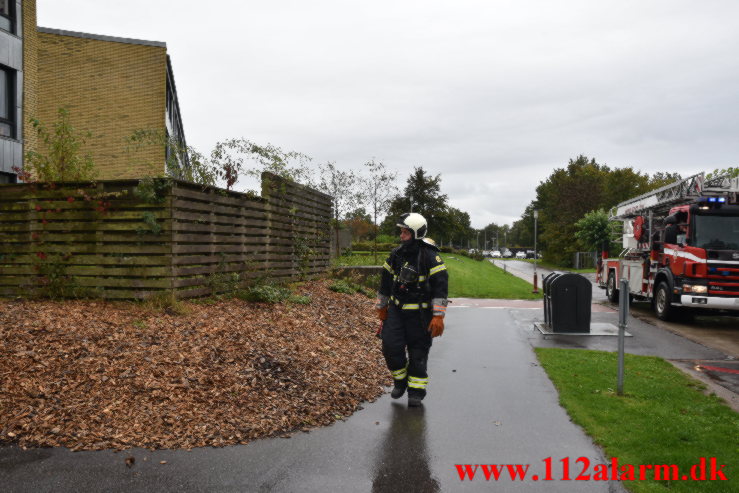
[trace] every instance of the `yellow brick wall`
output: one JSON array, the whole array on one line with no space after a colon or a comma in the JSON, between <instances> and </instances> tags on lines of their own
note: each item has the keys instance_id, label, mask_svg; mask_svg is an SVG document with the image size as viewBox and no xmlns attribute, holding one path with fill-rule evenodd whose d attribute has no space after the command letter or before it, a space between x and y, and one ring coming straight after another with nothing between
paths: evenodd
<instances>
[{"instance_id":1,"label":"yellow brick wall","mask_svg":"<svg viewBox=\"0 0 739 493\"><path fill-rule=\"evenodd\" d=\"M30 117L35 117L37 110L38 61L38 34L36 28L36 0L24 0L22 8L23 62L23 116L22 128L23 132L23 153L36 149L37 143L37 135L28 122Z\"/></svg>"},{"instance_id":2,"label":"yellow brick wall","mask_svg":"<svg viewBox=\"0 0 739 493\"><path fill-rule=\"evenodd\" d=\"M76 129L91 132L92 136L88 139L85 153L89 153L95 162L99 179L139 178L144 176L165 174L165 151L162 146L151 145L132 153L126 151L126 138L138 129L165 131L166 66L166 48L92 39L39 32L38 82L38 118L49 127L56 121L58 108L65 107L69 110L71 123Z\"/></svg>"}]
</instances>

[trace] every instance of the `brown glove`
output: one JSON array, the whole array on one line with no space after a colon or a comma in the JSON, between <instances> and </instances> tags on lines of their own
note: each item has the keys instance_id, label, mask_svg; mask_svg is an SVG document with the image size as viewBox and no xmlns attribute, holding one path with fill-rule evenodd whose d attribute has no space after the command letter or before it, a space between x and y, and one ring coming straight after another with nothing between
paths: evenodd
<instances>
[{"instance_id":1,"label":"brown glove","mask_svg":"<svg viewBox=\"0 0 739 493\"><path fill-rule=\"evenodd\" d=\"M387 319L388 315L388 308L386 305L385 307L377 309L377 312L379 320L384 321Z\"/></svg>"},{"instance_id":2,"label":"brown glove","mask_svg":"<svg viewBox=\"0 0 739 493\"><path fill-rule=\"evenodd\" d=\"M442 316L433 316L428 329L431 333L432 338L434 338L442 335L444 330L444 320Z\"/></svg>"}]
</instances>

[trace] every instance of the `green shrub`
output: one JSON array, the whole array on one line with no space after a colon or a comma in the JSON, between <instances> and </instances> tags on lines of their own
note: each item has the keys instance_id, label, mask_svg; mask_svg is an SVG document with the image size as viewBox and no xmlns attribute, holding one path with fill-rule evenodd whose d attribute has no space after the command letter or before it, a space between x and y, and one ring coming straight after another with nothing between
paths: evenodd
<instances>
[{"instance_id":1,"label":"green shrub","mask_svg":"<svg viewBox=\"0 0 739 493\"><path fill-rule=\"evenodd\" d=\"M238 293L237 297L244 300L254 302L277 303L284 301L291 297L292 293L287 287L271 284L259 284L248 288L242 292Z\"/></svg>"},{"instance_id":2,"label":"green shrub","mask_svg":"<svg viewBox=\"0 0 739 493\"><path fill-rule=\"evenodd\" d=\"M331 290L339 293L350 294L357 292L356 285L347 281L343 279L339 279L334 282L329 288Z\"/></svg>"},{"instance_id":3,"label":"green shrub","mask_svg":"<svg viewBox=\"0 0 739 493\"><path fill-rule=\"evenodd\" d=\"M397 235L393 235L381 234L377 236L377 240L378 244L383 243L394 244L399 242L399 239Z\"/></svg>"},{"instance_id":4,"label":"green shrub","mask_svg":"<svg viewBox=\"0 0 739 493\"><path fill-rule=\"evenodd\" d=\"M328 288L331 290L339 293L350 294L359 293L371 298L376 297L376 287L371 287L365 286L356 282L352 282L346 279L338 279Z\"/></svg>"},{"instance_id":5,"label":"green shrub","mask_svg":"<svg viewBox=\"0 0 739 493\"><path fill-rule=\"evenodd\" d=\"M288 298L289 302L297 304L307 305L311 304L312 300L311 300L310 296L304 295L293 295Z\"/></svg>"},{"instance_id":6,"label":"green shrub","mask_svg":"<svg viewBox=\"0 0 739 493\"><path fill-rule=\"evenodd\" d=\"M175 298L172 293L165 292L161 292L150 296L143 301L142 306L148 311L161 312L172 315L187 315L191 313L191 309L181 301Z\"/></svg>"},{"instance_id":7,"label":"green shrub","mask_svg":"<svg viewBox=\"0 0 739 493\"><path fill-rule=\"evenodd\" d=\"M351 251L372 251L374 246L373 242L357 242L352 244ZM399 242L393 243L381 243L377 242L377 252L388 252L398 246Z\"/></svg>"},{"instance_id":8,"label":"green shrub","mask_svg":"<svg viewBox=\"0 0 739 493\"><path fill-rule=\"evenodd\" d=\"M483 254L479 252L475 252L474 254L469 254L469 257L474 260L479 261L483 261L485 258Z\"/></svg>"},{"instance_id":9,"label":"green shrub","mask_svg":"<svg viewBox=\"0 0 739 493\"><path fill-rule=\"evenodd\" d=\"M369 287L359 285L357 291L358 292L362 294L363 294L369 298L375 298L377 294L376 287L374 288Z\"/></svg>"},{"instance_id":10,"label":"green shrub","mask_svg":"<svg viewBox=\"0 0 739 493\"><path fill-rule=\"evenodd\" d=\"M232 273L220 272L209 274L207 279L207 283L211 290L211 294L215 296L221 295L229 297L235 294L238 290L241 283L241 278L240 274L235 272Z\"/></svg>"},{"instance_id":11,"label":"green shrub","mask_svg":"<svg viewBox=\"0 0 739 493\"><path fill-rule=\"evenodd\" d=\"M372 274L365 277L363 279L361 282L362 285L366 287L376 289L379 287L382 275L378 273L379 274Z\"/></svg>"}]
</instances>

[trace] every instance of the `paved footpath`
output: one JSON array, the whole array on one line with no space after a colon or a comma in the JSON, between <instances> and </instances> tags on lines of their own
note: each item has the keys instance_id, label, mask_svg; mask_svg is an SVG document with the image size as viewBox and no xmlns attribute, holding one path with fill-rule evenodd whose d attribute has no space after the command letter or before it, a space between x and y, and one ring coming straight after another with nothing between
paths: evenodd
<instances>
[{"instance_id":1,"label":"paved footpath","mask_svg":"<svg viewBox=\"0 0 739 493\"><path fill-rule=\"evenodd\" d=\"M572 465L580 457L587 457L592 465L606 462L601 452L559 406L557 393L536 359L531 345L556 345L556 338L545 339L533 327L533 321L541 318L541 308L513 303L510 308L497 303L456 301L449 310L445 335L436 341L431 351L429 394L422 409L407 409L405 399L394 401L386 394L343 422L288 438L263 439L243 446L182 451L70 452L65 449L39 449L23 451L15 447L0 447L0 483L5 491L49 492L82 491L161 491L396 492L476 491L525 492L624 492L619 482L544 480L544 459L551 457L554 478L560 478L559 460L568 456ZM630 352L649 354L673 354L689 358L721 358L721 354L637 321L629 328L640 335L627 342ZM480 468L474 480L460 480L457 464L530 464L525 480L512 480L506 469L498 481L486 481ZM569 340L571 347L589 345L602 349L615 350L615 338L591 337L585 342ZM615 311L594 313L594 318L614 323ZM132 468L126 468L124 460L132 455L136 460Z\"/></svg>"}]
</instances>

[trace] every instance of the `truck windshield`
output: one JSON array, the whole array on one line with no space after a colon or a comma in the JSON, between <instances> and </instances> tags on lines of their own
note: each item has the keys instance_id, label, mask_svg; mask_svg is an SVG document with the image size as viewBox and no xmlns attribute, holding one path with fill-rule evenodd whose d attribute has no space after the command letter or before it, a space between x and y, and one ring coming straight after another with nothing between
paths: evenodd
<instances>
[{"instance_id":1,"label":"truck windshield","mask_svg":"<svg viewBox=\"0 0 739 493\"><path fill-rule=\"evenodd\" d=\"M701 215L694 216L695 228L695 237L692 245L700 248L722 250L739 250L739 216L713 215L708 216Z\"/></svg>"}]
</instances>

